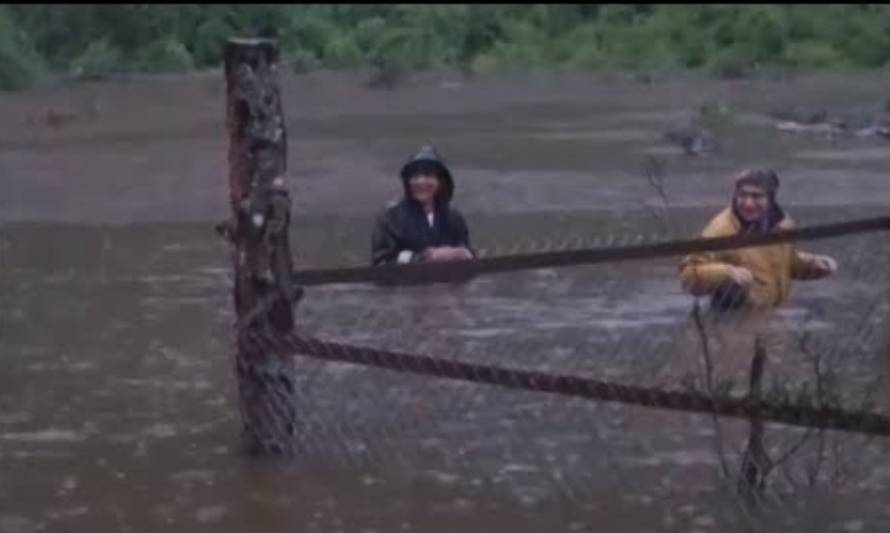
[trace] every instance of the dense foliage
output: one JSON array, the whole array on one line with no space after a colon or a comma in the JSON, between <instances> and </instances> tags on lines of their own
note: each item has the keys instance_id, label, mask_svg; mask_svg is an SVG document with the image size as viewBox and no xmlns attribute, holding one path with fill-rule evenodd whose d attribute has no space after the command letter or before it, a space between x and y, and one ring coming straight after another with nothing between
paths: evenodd
<instances>
[{"instance_id":1,"label":"dense foliage","mask_svg":"<svg viewBox=\"0 0 890 533\"><path fill-rule=\"evenodd\" d=\"M58 72L87 77L123 71L174 72L220 65L222 39L231 36L278 36L292 69L375 67L382 69L418 69L454 65L470 72L488 72L536 67L605 70L657 71L700 70L719 76L744 76L770 66L810 68L881 67L890 62L890 5L425 5L264 5L260 4L204 5L25 5L0 5L0 89L22 88L43 72Z\"/></svg>"}]
</instances>

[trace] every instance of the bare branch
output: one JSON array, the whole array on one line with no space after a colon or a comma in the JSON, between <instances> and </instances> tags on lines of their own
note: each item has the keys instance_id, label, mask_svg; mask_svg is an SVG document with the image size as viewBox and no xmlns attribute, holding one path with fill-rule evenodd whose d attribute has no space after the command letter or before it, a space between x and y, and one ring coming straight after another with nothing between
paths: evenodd
<instances>
[{"instance_id":1,"label":"bare branch","mask_svg":"<svg viewBox=\"0 0 890 533\"><path fill-rule=\"evenodd\" d=\"M701 352L705 369L705 384L706 390L711 397L716 400L713 391L713 373L709 339L702 320L699 301L696 299L693 305L692 316L701 345ZM725 479L730 479L731 475L726 458L721 424L715 410L712 416L715 432L715 445L721 465L721 469Z\"/></svg>"}]
</instances>

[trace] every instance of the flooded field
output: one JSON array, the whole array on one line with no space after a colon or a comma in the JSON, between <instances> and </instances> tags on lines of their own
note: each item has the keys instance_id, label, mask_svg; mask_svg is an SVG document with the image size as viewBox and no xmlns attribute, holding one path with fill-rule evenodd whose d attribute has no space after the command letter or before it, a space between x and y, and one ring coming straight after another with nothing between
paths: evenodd
<instances>
[{"instance_id":1,"label":"flooded field","mask_svg":"<svg viewBox=\"0 0 890 533\"><path fill-rule=\"evenodd\" d=\"M721 476L724 462L735 473L748 428L746 423L550 396L336 364L299 360L301 455L287 461L253 460L241 454L233 365L231 273L228 251L211 226L228 215L221 77L209 75L54 87L0 97L0 352L6 362L0 376L0 532L63 531L413 531L886 531L890 526L890 441L832 432L812 436L775 475L763 523L745 512ZM293 245L300 268L367 264L370 220L400 190L395 172L420 143L435 142L452 167L457 183L455 202L468 218L474 245L489 255L556 248L567 244L625 242L654 235L691 236L728 200L730 173L744 165L770 165L783 179L778 198L801 224L887 214L890 203L890 163L885 139L792 134L775 131L769 112L798 105L826 109L832 114L878 112L886 102L886 80L876 77L767 81L638 83L571 75L465 80L443 74L422 76L393 91L367 90L357 75L320 73L283 80L289 130L289 185L294 200ZM677 388L678 340L688 326L692 299L680 291L674 259L485 276L466 284L406 288L347 285L311 288L298 310L298 325L305 333L352 343L650 386ZM797 284L779 317L787 341L809 331L813 348L834 364L839 388L851 406L883 387L879 350L885 340L890 242L885 233L805 243L804 249L835 255L842 267L835 279ZM726 105L726 118L716 125L718 151L694 158L662 140L665 129L684 125L702 105ZM808 358L789 349L770 361L776 375L798 382L809 373ZM777 457L805 435L801 430L768 425L768 443ZM668 206L642 173L647 156L660 158ZM41 119L48 109L69 110L70 120L52 126Z\"/></svg>"}]
</instances>

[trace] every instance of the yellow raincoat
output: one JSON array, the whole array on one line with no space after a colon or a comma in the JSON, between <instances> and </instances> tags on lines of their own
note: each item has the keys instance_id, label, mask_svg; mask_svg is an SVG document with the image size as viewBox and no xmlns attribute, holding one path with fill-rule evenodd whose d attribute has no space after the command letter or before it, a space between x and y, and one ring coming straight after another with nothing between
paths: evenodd
<instances>
[{"instance_id":1,"label":"yellow raincoat","mask_svg":"<svg viewBox=\"0 0 890 533\"><path fill-rule=\"evenodd\" d=\"M681 279L684 289L696 296L710 294L721 286L731 283L728 266L744 267L751 271L754 280L749 290L744 305L750 309L770 309L781 305L789 296L791 279L819 279L831 273L819 264L811 254L799 251L790 242L778 244L695 254L685 257L680 265ZM710 221L702 233L702 237L709 238L732 236L741 232L741 224L728 206ZM794 222L787 216L775 226L778 231L794 228Z\"/></svg>"},{"instance_id":2,"label":"yellow raincoat","mask_svg":"<svg viewBox=\"0 0 890 533\"><path fill-rule=\"evenodd\" d=\"M771 311L785 301L789 296L791 280L819 279L831 273L810 254L797 250L791 242L778 244L692 254L684 258L679 265L680 276L683 288L694 296L709 296L719 289L731 284L730 266L747 268L752 274L753 280L740 307L729 312L700 312L701 329L692 318L676 344L676 351L667 364L661 379L673 381L691 373L703 379L706 369L714 382L730 378L745 388L756 340L760 338L773 362L775 357L786 358L796 351L795 343L782 319ZM727 207L712 219L702 232L704 238L724 237L739 234L743 228L730 207ZM794 228L794 222L786 215L777 225L775 232Z\"/></svg>"}]
</instances>

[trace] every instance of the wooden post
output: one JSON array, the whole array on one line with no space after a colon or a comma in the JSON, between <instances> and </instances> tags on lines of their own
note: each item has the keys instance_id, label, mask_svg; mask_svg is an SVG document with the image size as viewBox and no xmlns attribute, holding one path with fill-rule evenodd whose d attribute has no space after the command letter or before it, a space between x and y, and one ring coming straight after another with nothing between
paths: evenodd
<instances>
[{"instance_id":1,"label":"wooden post","mask_svg":"<svg viewBox=\"0 0 890 533\"><path fill-rule=\"evenodd\" d=\"M877 371L881 374L881 381L878 392L877 407L877 412L885 416L890 416L890 328L885 325L882 341L884 344L884 357L878 356L878 358L884 360L878 364L883 367ZM890 290L884 290L885 298L890 298ZM884 239L890 238L890 234L884 233L882 235Z\"/></svg>"},{"instance_id":2,"label":"wooden post","mask_svg":"<svg viewBox=\"0 0 890 533\"><path fill-rule=\"evenodd\" d=\"M758 412L750 417L750 432L747 446L742 459L741 474L738 484L738 489L749 507L755 508L765 486L766 477L773 466L764 446L764 425L763 418ZM763 376L767 353L761 338L756 338L755 343L755 353L752 361L748 396L750 401L759 403L762 399Z\"/></svg>"},{"instance_id":3,"label":"wooden post","mask_svg":"<svg viewBox=\"0 0 890 533\"><path fill-rule=\"evenodd\" d=\"M295 432L296 402L294 384L294 361L292 357L281 357L261 348L251 337L268 337L289 333L293 328L293 305L299 296L294 289L292 261L288 239L290 200L285 185L287 139L279 89L278 50L275 41L264 39L229 39L225 45L224 56L225 65L227 126L230 142L228 155L230 196L232 219L220 227L233 245L233 260L235 275L234 301L238 324L236 367L242 424L242 438L247 451L252 454L283 453L293 450Z\"/></svg>"},{"instance_id":4,"label":"wooden post","mask_svg":"<svg viewBox=\"0 0 890 533\"><path fill-rule=\"evenodd\" d=\"M883 389L882 393L883 397L882 401L883 413L886 416L890 416L890 335L887 334L885 329L885 334L884 342L886 346L885 351L886 355L885 356L883 374L884 372L883 381Z\"/></svg>"}]
</instances>

